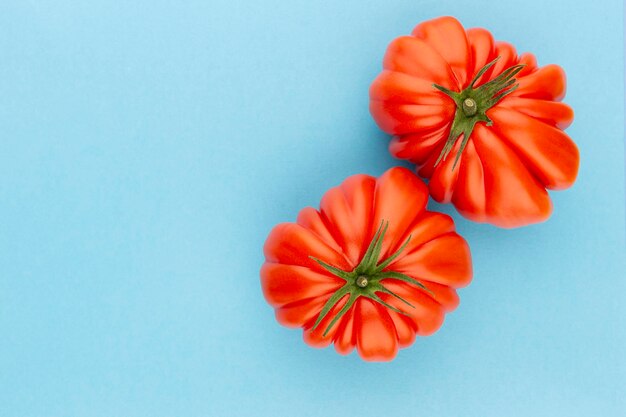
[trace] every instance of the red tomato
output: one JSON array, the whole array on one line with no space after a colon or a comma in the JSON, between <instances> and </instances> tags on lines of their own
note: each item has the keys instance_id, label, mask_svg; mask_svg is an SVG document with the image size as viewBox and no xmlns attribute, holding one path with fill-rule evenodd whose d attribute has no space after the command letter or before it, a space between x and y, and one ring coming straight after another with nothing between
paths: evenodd
<instances>
[{"instance_id":1,"label":"red tomato","mask_svg":"<svg viewBox=\"0 0 626 417\"><path fill-rule=\"evenodd\" d=\"M465 30L457 20L451 17L442 17L419 24L410 35L397 38L388 47L383 63L384 69L370 87L370 111L381 129L394 136L389 151L395 156L415 163L421 176L429 178L429 190L434 199L443 203L452 202L461 214L472 220L509 228L544 221L551 215L552 205L546 189L555 190L568 188L576 179L579 163L579 154L576 145L562 130L573 122L573 110L561 101L565 95L566 83L564 71L557 65L537 66L535 57L529 53L519 55L511 44L495 41L487 30L479 28Z\"/></svg>"},{"instance_id":2,"label":"red tomato","mask_svg":"<svg viewBox=\"0 0 626 417\"><path fill-rule=\"evenodd\" d=\"M369 361L388 361L396 356L398 349L412 344L417 335L430 335L441 326L445 313L454 310L460 302L455 289L467 285L472 275L470 252L465 240L456 233L452 219L447 215L426 211L428 192L424 183L408 169L396 167L389 170L378 179L367 175L355 175L345 180L340 186L331 189L323 196L319 211L309 207L301 210L296 223L280 223L271 232L264 247L266 261L261 268L261 284L266 300L275 310L277 320L284 326L304 328L304 341L313 347L324 347L332 343L340 354L348 354L356 347L362 358Z\"/></svg>"}]
</instances>

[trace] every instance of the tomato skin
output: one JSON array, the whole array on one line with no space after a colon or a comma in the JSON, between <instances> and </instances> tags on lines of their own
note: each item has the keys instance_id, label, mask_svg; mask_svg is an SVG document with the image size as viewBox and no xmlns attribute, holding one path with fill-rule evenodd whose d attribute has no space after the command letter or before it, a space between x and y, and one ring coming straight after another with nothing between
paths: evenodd
<instances>
[{"instance_id":1,"label":"tomato skin","mask_svg":"<svg viewBox=\"0 0 626 417\"><path fill-rule=\"evenodd\" d=\"M455 289L468 285L472 277L471 255L466 241L455 232L453 220L448 215L426 211L428 188L416 175L406 168L394 167L378 178L365 175L351 176L340 185L329 190L322 198L319 211L309 207L301 210L296 223L282 223L272 229L264 245L265 260L260 273L262 290L267 301L275 310L277 322L288 327L303 328L304 342L314 347L324 347L334 343L336 351L344 355L356 350L365 361L389 361L395 357L399 349L411 345L417 336L433 334L443 323L445 313L453 311L460 303ZM346 271L352 271L359 264L380 224L385 221L389 223L381 243L380 261L389 257L408 241L399 255L385 270L400 272L420 281L428 290L422 289L409 283L390 278L380 281L415 307L409 307L394 296L380 292L379 297L389 305L406 313L400 314L366 297L359 297L350 309L324 333L331 321L347 302L348 296L343 297L321 321L318 327L313 328L324 305L344 282L322 267L312 256Z\"/></svg>"},{"instance_id":2,"label":"tomato skin","mask_svg":"<svg viewBox=\"0 0 626 417\"><path fill-rule=\"evenodd\" d=\"M383 69L370 86L370 112L381 129L393 136L388 149L394 156L416 164L418 173L429 180L429 192L437 202L453 204L462 215L477 222L484 222L505 228L519 227L547 220L552 212L552 204L546 190L561 190L572 186L576 179L579 166L579 150L569 136L562 131L573 122L574 113L568 105L561 102L566 93L566 78L563 69L556 65L537 66L535 57L529 53L518 55L513 45L495 40L487 30L480 28L465 29L454 17L441 17L418 24L410 36L401 36L391 42L383 59ZM437 164L437 160L450 133L457 106L451 98L432 85L436 84L458 93L467 89L475 75L497 57L498 61L476 80L474 86L479 87L501 75L505 70L519 64L525 65L515 77L518 87L485 111L492 125L481 122L476 124L454 170L454 161L460 149L459 139L448 157Z\"/></svg>"}]
</instances>

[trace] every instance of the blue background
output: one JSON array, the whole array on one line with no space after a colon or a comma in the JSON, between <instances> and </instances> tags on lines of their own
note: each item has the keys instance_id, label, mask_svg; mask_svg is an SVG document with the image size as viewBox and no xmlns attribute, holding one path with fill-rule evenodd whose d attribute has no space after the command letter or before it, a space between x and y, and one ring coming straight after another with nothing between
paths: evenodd
<instances>
[{"instance_id":1,"label":"blue background","mask_svg":"<svg viewBox=\"0 0 626 417\"><path fill-rule=\"evenodd\" d=\"M3 416L372 416L619 416L626 406L626 289L624 191L622 2L615 0L573 3L569 0L461 1L178 1L4 1L0 5L0 411ZM545 224L509 231L467 222L449 207L431 206L452 214L472 248L476 278L461 294L461 304L436 335L420 339L389 364L372 364L303 345L300 332L279 327L262 297L258 277L264 239L275 222L293 221L300 207L316 205L326 189L359 172L376 175L399 163L386 154L387 137L377 129L368 113L368 86L379 70L386 45L421 21L444 14L455 14L464 25L488 27L497 37L537 54L540 64L561 63L569 77L568 103L576 110L576 121L568 131L581 148L582 162L579 179L572 189L554 194L555 215Z\"/></svg>"}]
</instances>

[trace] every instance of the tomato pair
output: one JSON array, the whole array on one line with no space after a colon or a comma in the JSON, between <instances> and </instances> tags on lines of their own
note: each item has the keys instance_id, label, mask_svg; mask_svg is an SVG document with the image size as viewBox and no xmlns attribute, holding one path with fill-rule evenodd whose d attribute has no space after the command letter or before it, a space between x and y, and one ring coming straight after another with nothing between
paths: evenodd
<instances>
[{"instance_id":1,"label":"tomato pair","mask_svg":"<svg viewBox=\"0 0 626 417\"><path fill-rule=\"evenodd\" d=\"M456 289L468 284L472 276L470 252L465 240L456 234L451 217L425 210L429 193L436 201L454 204L458 211L469 219L507 228L545 221L553 209L546 189L563 189L572 185L577 175L579 157L576 145L562 130L573 122L573 110L561 101L565 93L565 74L558 65L537 66L533 54L518 55L511 44L495 41L485 29L464 29L455 18L443 17L419 24L410 35L395 39L388 48L381 73L370 88L370 111L381 129L393 135L389 152L416 165L418 174L430 180L428 186L406 168L392 168L378 178L362 175L352 176L323 196L319 210L304 208L295 223L280 224L271 231L264 248L266 260L261 270L261 283L266 300L275 308L277 320L285 326L303 328L305 342L319 348L333 343L338 353L347 354L356 347L362 359L376 361L393 360L399 348L412 344L416 336L432 334L441 326L445 313L454 310L459 302Z\"/></svg>"}]
</instances>

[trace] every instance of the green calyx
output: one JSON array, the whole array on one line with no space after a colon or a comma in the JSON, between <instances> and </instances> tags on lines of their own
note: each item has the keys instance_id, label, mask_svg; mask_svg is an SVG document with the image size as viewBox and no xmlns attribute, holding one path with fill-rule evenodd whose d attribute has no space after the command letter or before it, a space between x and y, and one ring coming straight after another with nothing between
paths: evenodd
<instances>
[{"instance_id":1,"label":"green calyx","mask_svg":"<svg viewBox=\"0 0 626 417\"><path fill-rule=\"evenodd\" d=\"M452 169L455 168L477 122L483 122L491 127L493 121L486 115L486 111L507 95L516 90L518 86L517 81L514 77L524 68L523 64L511 66L494 79L476 88L474 86L478 79L500 59L499 56L481 69L472 80L467 88L460 92L455 92L434 83L433 86L447 95L455 102L457 107L449 136L436 162L435 166L442 160L446 159L459 137L463 135L460 149L456 156Z\"/></svg>"},{"instance_id":2,"label":"green calyx","mask_svg":"<svg viewBox=\"0 0 626 417\"><path fill-rule=\"evenodd\" d=\"M379 262L384 237L388 227L388 222L382 221L359 264L351 271L346 271L328 264L321 260L311 256L309 257L314 260L330 273L344 280L345 284L332 295L323 307L313 327L314 330L335 305L347 295L349 295L348 300L327 326L323 334L324 338L337 321L347 313L359 297L366 297L396 312L405 315L409 314L383 301L377 293L383 293L388 294L398 299L408 306L415 307L404 299L384 286L382 282L386 279L394 279L414 285L429 293L431 291L417 280L403 273L384 270L404 251L410 240L410 236L402 246L388 258Z\"/></svg>"}]
</instances>

